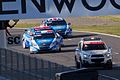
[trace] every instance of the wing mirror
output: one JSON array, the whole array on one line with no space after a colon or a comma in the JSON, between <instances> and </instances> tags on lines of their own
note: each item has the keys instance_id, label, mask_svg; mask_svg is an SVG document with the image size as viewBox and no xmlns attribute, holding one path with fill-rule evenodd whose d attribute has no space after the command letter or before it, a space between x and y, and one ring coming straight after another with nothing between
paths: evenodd
<instances>
[{"instance_id":1,"label":"wing mirror","mask_svg":"<svg viewBox=\"0 0 120 80\"><path fill-rule=\"evenodd\" d=\"M33 36L33 33L31 31L29 35L32 36Z\"/></svg>"},{"instance_id":2,"label":"wing mirror","mask_svg":"<svg viewBox=\"0 0 120 80\"><path fill-rule=\"evenodd\" d=\"M68 23L68 25L71 25L71 23Z\"/></svg>"},{"instance_id":3,"label":"wing mirror","mask_svg":"<svg viewBox=\"0 0 120 80\"><path fill-rule=\"evenodd\" d=\"M75 51L80 51L80 49L78 48L76 48Z\"/></svg>"},{"instance_id":4,"label":"wing mirror","mask_svg":"<svg viewBox=\"0 0 120 80\"><path fill-rule=\"evenodd\" d=\"M25 33L27 31L25 28Z\"/></svg>"},{"instance_id":5,"label":"wing mirror","mask_svg":"<svg viewBox=\"0 0 120 80\"><path fill-rule=\"evenodd\" d=\"M108 52L112 53L110 52L112 52L112 48L110 47L108 47Z\"/></svg>"}]
</instances>

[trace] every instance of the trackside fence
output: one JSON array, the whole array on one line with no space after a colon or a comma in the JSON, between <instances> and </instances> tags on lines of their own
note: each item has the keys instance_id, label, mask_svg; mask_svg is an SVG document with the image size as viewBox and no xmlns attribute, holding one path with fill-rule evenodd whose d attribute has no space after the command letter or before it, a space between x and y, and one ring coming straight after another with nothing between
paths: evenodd
<instances>
[{"instance_id":1,"label":"trackside fence","mask_svg":"<svg viewBox=\"0 0 120 80\"><path fill-rule=\"evenodd\" d=\"M4 49L0 49L0 80L56 80L56 76L55 78L56 73L59 73L68 71L75 70L75 69L68 67L66 67L62 65L48 61L41 59L39 59L35 57L29 55L29 56L22 53L15 52L11 50ZM100 74L99 75L99 70L98 73L98 80L120 80L120 79L116 79L116 78ZM120 68L115 69L117 70L112 70L112 72L120 71ZM108 73L111 73L111 70L109 70Z\"/></svg>"},{"instance_id":2,"label":"trackside fence","mask_svg":"<svg viewBox=\"0 0 120 80\"><path fill-rule=\"evenodd\" d=\"M0 49L0 76L7 78L7 80L55 80L55 75L56 73L65 71L72 70L71 68L63 66L64 65L55 64L57 63L52 63L52 62L41 59L38 59L35 57L28 56L21 53L18 53L10 50L4 49Z\"/></svg>"}]
</instances>

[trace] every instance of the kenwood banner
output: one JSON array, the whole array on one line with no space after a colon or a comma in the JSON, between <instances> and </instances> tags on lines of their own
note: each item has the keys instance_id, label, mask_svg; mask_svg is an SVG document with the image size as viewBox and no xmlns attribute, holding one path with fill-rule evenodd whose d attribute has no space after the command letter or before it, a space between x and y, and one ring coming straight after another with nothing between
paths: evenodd
<instances>
[{"instance_id":1,"label":"kenwood banner","mask_svg":"<svg viewBox=\"0 0 120 80\"><path fill-rule=\"evenodd\" d=\"M28 19L41 18L52 17L59 16L63 17L74 16L90 16L105 15L120 14L120 0L0 0L0 20L15 19Z\"/></svg>"}]
</instances>

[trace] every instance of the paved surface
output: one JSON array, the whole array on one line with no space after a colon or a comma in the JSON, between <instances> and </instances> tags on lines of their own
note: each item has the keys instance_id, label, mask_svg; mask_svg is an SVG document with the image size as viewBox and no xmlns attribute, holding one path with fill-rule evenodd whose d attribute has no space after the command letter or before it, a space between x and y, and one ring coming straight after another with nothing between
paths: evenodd
<instances>
[{"instance_id":1,"label":"paved surface","mask_svg":"<svg viewBox=\"0 0 120 80\"><path fill-rule=\"evenodd\" d=\"M21 53L22 54L34 56L38 58L40 58L51 61L52 62L53 62L64 65L65 66L71 67L75 67L74 58L74 52L78 42L79 42L80 38L85 37L93 36L97 36L102 37L102 38L108 45L109 46L113 48L113 66L114 66L113 70L99 70L99 74L100 74L109 78L113 78L113 80L117 79L120 80L120 67L119 69L120 65L119 66L120 62L120 39L118 38L107 36L94 34L84 33L74 32L72 37L70 38L64 39L64 43L65 45L66 46L62 47L62 52L58 53L46 53L48 52L44 53L34 54L29 54L29 49L22 49L22 46L14 46L8 47L8 48L16 51ZM10 32L12 32L12 34L18 34L16 33L23 34L24 30L22 29L14 29ZM107 80L109 80L108 78Z\"/></svg>"}]
</instances>

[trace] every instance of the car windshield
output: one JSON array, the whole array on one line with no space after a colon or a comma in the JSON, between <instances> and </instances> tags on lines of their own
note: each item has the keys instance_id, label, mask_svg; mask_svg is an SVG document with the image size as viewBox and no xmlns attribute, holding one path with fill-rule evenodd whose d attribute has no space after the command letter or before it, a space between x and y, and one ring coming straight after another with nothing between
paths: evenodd
<instances>
[{"instance_id":1,"label":"car windshield","mask_svg":"<svg viewBox=\"0 0 120 80\"><path fill-rule=\"evenodd\" d=\"M85 51L88 50L105 50L106 48L105 44L84 44L82 49Z\"/></svg>"},{"instance_id":2,"label":"car windshield","mask_svg":"<svg viewBox=\"0 0 120 80\"><path fill-rule=\"evenodd\" d=\"M60 20L62 21L55 21L47 22L47 26L51 26L62 25L66 25L66 24L65 20Z\"/></svg>"},{"instance_id":3,"label":"car windshield","mask_svg":"<svg viewBox=\"0 0 120 80\"><path fill-rule=\"evenodd\" d=\"M34 39L43 39L54 38L55 36L55 34L54 33L50 33L48 34L42 34L34 37Z\"/></svg>"}]
</instances>

